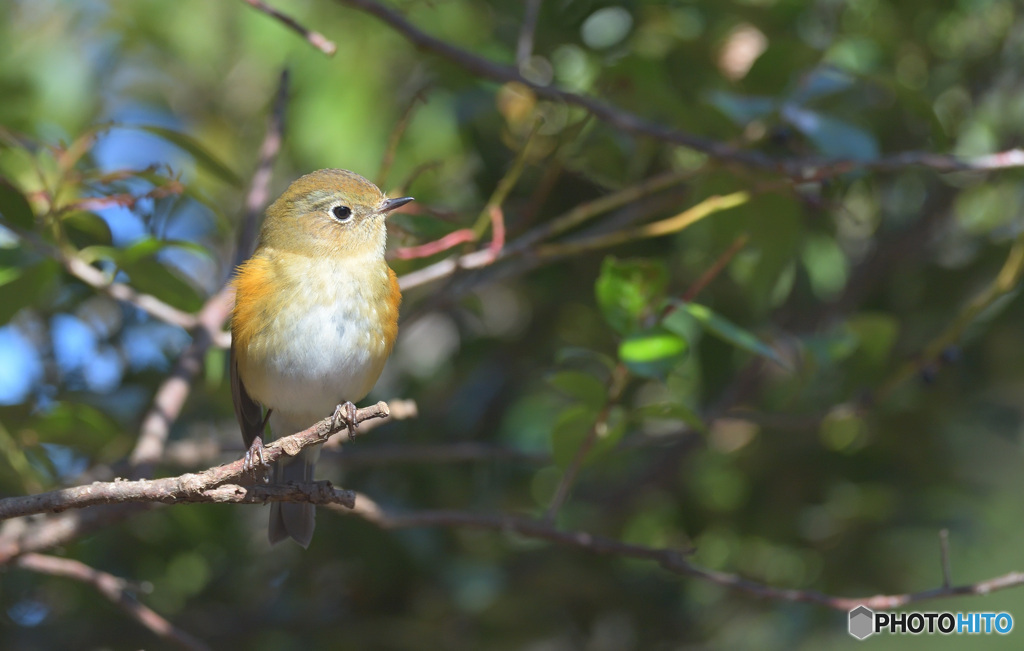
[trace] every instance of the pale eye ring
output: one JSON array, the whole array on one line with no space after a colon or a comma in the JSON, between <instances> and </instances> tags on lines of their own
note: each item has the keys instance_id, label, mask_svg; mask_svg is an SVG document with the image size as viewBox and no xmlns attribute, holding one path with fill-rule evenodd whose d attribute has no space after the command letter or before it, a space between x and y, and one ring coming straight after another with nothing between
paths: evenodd
<instances>
[{"instance_id":1,"label":"pale eye ring","mask_svg":"<svg viewBox=\"0 0 1024 651\"><path fill-rule=\"evenodd\" d=\"M333 218L340 222L348 222L352 217L352 211L350 207L343 205L337 205L330 208L329 211Z\"/></svg>"}]
</instances>

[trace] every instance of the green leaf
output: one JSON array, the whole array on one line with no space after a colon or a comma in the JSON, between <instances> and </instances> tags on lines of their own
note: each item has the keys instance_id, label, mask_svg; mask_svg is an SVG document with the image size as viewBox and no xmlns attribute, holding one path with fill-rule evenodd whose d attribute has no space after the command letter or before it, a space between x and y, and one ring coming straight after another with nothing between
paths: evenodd
<instances>
[{"instance_id":1,"label":"green leaf","mask_svg":"<svg viewBox=\"0 0 1024 651\"><path fill-rule=\"evenodd\" d=\"M596 438L583 461L584 465L609 452L615 448L625 433L628 421L625 410L618 406L610 408L603 424L597 424L598 411L585 405L579 404L564 410L559 416L552 431L551 445L553 458L557 465L564 469L573 461L582 445L593 430Z\"/></svg>"},{"instance_id":2,"label":"green leaf","mask_svg":"<svg viewBox=\"0 0 1024 651\"><path fill-rule=\"evenodd\" d=\"M897 319L891 315L882 313L861 313L848 320L847 326L858 340L858 357L871 364L882 365L888 360L890 352L897 338L899 327Z\"/></svg>"},{"instance_id":3,"label":"green leaf","mask_svg":"<svg viewBox=\"0 0 1024 651\"><path fill-rule=\"evenodd\" d=\"M820 366L830 366L843 361L857 351L859 342L855 333L848 328L838 328L828 332L805 336L801 340L803 347L816 364Z\"/></svg>"},{"instance_id":4,"label":"green leaf","mask_svg":"<svg viewBox=\"0 0 1024 651\"><path fill-rule=\"evenodd\" d=\"M99 245L109 245L113 241L109 226L105 220L95 214L83 211L76 211L61 218L61 224L73 245L80 249L88 246Z\"/></svg>"},{"instance_id":5,"label":"green leaf","mask_svg":"<svg viewBox=\"0 0 1024 651\"><path fill-rule=\"evenodd\" d=\"M552 386L567 396L575 399L594 409L600 409L605 403L607 396L607 391L603 383L593 376L579 371L563 371L551 375L547 380Z\"/></svg>"},{"instance_id":6,"label":"green leaf","mask_svg":"<svg viewBox=\"0 0 1024 651\"><path fill-rule=\"evenodd\" d=\"M797 89L791 96L790 100L796 103L801 104L844 91L852 87L856 80L847 73L837 68L830 66L822 66L811 71L801 80Z\"/></svg>"},{"instance_id":7,"label":"green leaf","mask_svg":"<svg viewBox=\"0 0 1024 651\"><path fill-rule=\"evenodd\" d=\"M856 451L863 445L867 437L867 428L862 418L852 409L839 407L831 410L821 422L819 433L822 441L827 448L835 451L848 453Z\"/></svg>"},{"instance_id":8,"label":"green leaf","mask_svg":"<svg viewBox=\"0 0 1024 651\"><path fill-rule=\"evenodd\" d=\"M147 236L122 249L108 246L92 246L82 249L79 253L82 258L90 262L100 259L113 261L120 266L127 266L153 256L163 250L172 247L186 249L210 257L210 252L206 248L194 242L182 240L161 240L151 236Z\"/></svg>"},{"instance_id":9,"label":"green leaf","mask_svg":"<svg viewBox=\"0 0 1024 651\"><path fill-rule=\"evenodd\" d=\"M672 331L679 331L683 326L676 320L684 315L688 315L698 321L706 331L739 348L767 358L788 369L789 365L780 357L776 351L761 341L754 335L748 331L739 327L711 310L705 306L699 304L680 301L672 301L678 308L663 320L663 326Z\"/></svg>"},{"instance_id":10,"label":"green leaf","mask_svg":"<svg viewBox=\"0 0 1024 651\"><path fill-rule=\"evenodd\" d=\"M701 432L706 432L706 425L698 414L683 404L672 402L647 405L634 410L635 414L643 419L662 420L673 420L680 421Z\"/></svg>"},{"instance_id":11,"label":"green leaf","mask_svg":"<svg viewBox=\"0 0 1024 651\"><path fill-rule=\"evenodd\" d=\"M558 415L551 433L551 448L554 461L563 469L569 465L594 425L597 419L597 410L582 404L577 404L564 410Z\"/></svg>"},{"instance_id":12,"label":"green leaf","mask_svg":"<svg viewBox=\"0 0 1024 651\"><path fill-rule=\"evenodd\" d=\"M739 126L745 126L754 120L768 116L778 109L778 101L770 97L741 95L725 91L714 91L707 97L710 103Z\"/></svg>"},{"instance_id":13,"label":"green leaf","mask_svg":"<svg viewBox=\"0 0 1024 651\"><path fill-rule=\"evenodd\" d=\"M39 302L41 297L47 294L57 278L59 266L54 260L45 260L37 264L25 267L9 267L2 270L4 282L0 282L0 325L5 324L22 308Z\"/></svg>"},{"instance_id":14,"label":"green leaf","mask_svg":"<svg viewBox=\"0 0 1024 651\"><path fill-rule=\"evenodd\" d=\"M630 334L640 329L644 317L652 313L663 297L668 279L668 274L664 262L640 259L620 261L609 255L603 262L601 272L595 287L597 301L608 323L621 334Z\"/></svg>"},{"instance_id":15,"label":"green leaf","mask_svg":"<svg viewBox=\"0 0 1024 651\"><path fill-rule=\"evenodd\" d=\"M628 420L626 410L620 406L616 405L609 410L608 415L603 426L599 425L596 433L597 439L589 454L585 459L585 463L589 462L614 450L627 431Z\"/></svg>"},{"instance_id":16,"label":"green leaf","mask_svg":"<svg viewBox=\"0 0 1024 651\"><path fill-rule=\"evenodd\" d=\"M32 424L42 442L66 445L76 450L92 454L98 452L107 444L118 437L123 430L116 422L100 410L85 404L69 402L61 402L49 409Z\"/></svg>"},{"instance_id":17,"label":"green leaf","mask_svg":"<svg viewBox=\"0 0 1024 651\"><path fill-rule=\"evenodd\" d=\"M222 180L239 188L243 185L239 176L226 165L211 154L197 141L187 134L164 127L153 125L129 125L135 128L154 134L175 145L189 154L196 160L197 164L204 167Z\"/></svg>"},{"instance_id":18,"label":"green leaf","mask_svg":"<svg viewBox=\"0 0 1024 651\"><path fill-rule=\"evenodd\" d=\"M610 356L588 348L571 346L559 349L556 353L555 359L558 364L567 364L571 365L575 362L586 364L592 362L610 372L615 368L615 362Z\"/></svg>"},{"instance_id":19,"label":"green leaf","mask_svg":"<svg viewBox=\"0 0 1024 651\"><path fill-rule=\"evenodd\" d=\"M180 309L190 312L194 312L200 309L203 301L196 289L186 281L155 258L148 257L123 266L123 270L129 275L132 286L139 291L151 294L163 301Z\"/></svg>"},{"instance_id":20,"label":"green leaf","mask_svg":"<svg viewBox=\"0 0 1024 651\"><path fill-rule=\"evenodd\" d=\"M224 372L227 366L226 350L217 346L213 346L208 349L205 358L204 366L205 374L205 384L208 389L214 390L222 385L224 377Z\"/></svg>"},{"instance_id":21,"label":"green leaf","mask_svg":"<svg viewBox=\"0 0 1024 651\"><path fill-rule=\"evenodd\" d=\"M14 226L31 231L34 224L34 214L28 201L19 190L4 179L0 177L0 213L7 222Z\"/></svg>"},{"instance_id":22,"label":"green leaf","mask_svg":"<svg viewBox=\"0 0 1024 651\"><path fill-rule=\"evenodd\" d=\"M822 154L831 157L864 161L877 159L880 155L877 142L872 134L848 122L813 111L789 105L783 113L786 119L809 139Z\"/></svg>"},{"instance_id":23,"label":"green leaf","mask_svg":"<svg viewBox=\"0 0 1024 651\"><path fill-rule=\"evenodd\" d=\"M688 343L683 337L660 326L656 326L643 332L631 336L622 341L619 347L619 356L632 373L645 377L663 378L688 351Z\"/></svg>"},{"instance_id":24,"label":"green leaf","mask_svg":"<svg viewBox=\"0 0 1024 651\"><path fill-rule=\"evenodd\" d=\"M807 271L812 290L818 298L825 300L835 297L846 285L848 277L848 259L834 238L823 235L815 235L807 238L804 244L801 259Z\"/></svg>"}]
</instances>

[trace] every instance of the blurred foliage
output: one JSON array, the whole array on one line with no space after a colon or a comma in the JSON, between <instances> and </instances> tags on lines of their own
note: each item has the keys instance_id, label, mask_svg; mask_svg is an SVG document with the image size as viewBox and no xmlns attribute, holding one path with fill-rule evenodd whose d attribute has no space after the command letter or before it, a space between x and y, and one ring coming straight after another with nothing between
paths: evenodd
<instances>
[{"instance_id":1,"label":"blurred foliage","mask_svg":"<svg viewBox=\"0 0 1024 651\"><path fill-rule=\"evenodd\" d=\"M276 0L273 4L338 44L332 59L242 2L14 0L0 4L0 419L0 495L18 495L73 483L87 467L119 461L131 450L150 398L190 339L186 332L97 292L66 273L54 255L75 256L183 311L193 311L227 279L244 181L252 171L280 70L293 74L286 137L272 192L313 168L343 167L375 179L395 127L412 106L383 189L417 196L419 212L396 217L391 246L412 246L473 225L519 155L525 165L503 204L510 239L577 206L669 170L687 179L592 220L570 235L606 233L673 215L712 196L749 189L752 200L669 236L523 266L514 261L407 292L398 348L370 399L414 398L420 417L390 424L353 444L357 448L476 442L552 454L545 465L506 459L343 468L326 455L318 473L394 508L542 514L583 440L595 439L558 525L646 545L696 549L695 563L775 585L852 596L926 589L940 584L937 530L949 527L954 581L970 583L1018 568L1024 521L1021 430L1024 338L1015 284L991 294L976 317L965 309L997 277L1023 227L1021 171L941 173L910 167L795 185L687 149L625 134L568 105L540 100L521 85L490 83L412 46L377 20L337 2ZM362 520L322 512L310 550L265 543L266 508L191 505L145 512L58 551L151 588L139 599L215 648L543 649L828 648L849 644L845 615L809 605L759 601L640 562L603 557L510 535L453 528L383 531ZM520 65L527 79L592 95L666 125L777 157L874 159L901 150L983 155L1019 145L1024 137L1024 12L1013 0L818 0L648 1L550 0L541 4L533 57ZM160 642L87 586L10 568L0 589L3 648L163 648ZM390 2L425 32L504 64L513 61L524 4L518 0ZM212 437L241 454L220 352L214 352L172 432L172 442ZM927 604L926 609L1024 612L1024 590ZM929 343L967 313L956 340L928 358ZM945 638L874 640L875 645L943 645ZM682 297L715 264L725 265L694 297ZM433 259L391 261L400 275ZM976 638L973 646L1013 646L1013 639Z\"/></svg>"}]
</instances>

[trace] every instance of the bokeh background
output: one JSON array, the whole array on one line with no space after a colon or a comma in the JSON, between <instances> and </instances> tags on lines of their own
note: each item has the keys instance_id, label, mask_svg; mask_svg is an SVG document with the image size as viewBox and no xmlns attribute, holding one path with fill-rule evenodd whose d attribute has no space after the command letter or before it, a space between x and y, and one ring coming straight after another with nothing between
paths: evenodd
<instances>
[{"instance_id":1,"label":"bokeh background","mask_svg":"<svg viewBox=\"0 0 1024 651\"><path fill-rule=\"evenodd\" d=\"M948 529L954 583L971 583L1021 568L1024 525L1021 418L1024 401L1024 312L1013 281L971 312L971 301L989 291L1023 230L1019 170L944 173L914 164L855 170L808 183L614 128L565 103L539 100L522 86L490 82L414 46L372 16L332 0L276 0L279 8L337 44L330 58L244 2L192 0L7 0L0 9L0 174L33 203L36 235L185 311L195 311L228 277L239 216L281 71L291 72L286 135L271 187L274 196L301 173L328 166L352 169L419 200L415 211L395 217L391 247L412 246L471 225L520 157L523 170L503 205L510 240L573 207L671 171L679 182L598 217L574 233L614 232L677 213L713 195L748 189L752 199L669 236L557 257L532 254L407 291L397 349L371 399L416 401L418 416L388 424L320 463L319 474L399 511L442 509L541 516L578 443L602 412L608 422L556 524L654 547L696 548L693 562L771 585L853 596L922 590L941 584L938 531ZM265 507L193 505L145 511L51 551L135 582L140 601L215 648L528 649L532 651L707 648L850 648L845 615L820 606L754 598L641 561L599 556L514 535L452 527L392 530L322 510L310 550L265 543ZM1024 11L1013 0L768 0L645 2L546 0L541 3L531 57L519 62L528 80L595 96L657 122L780 160L830 158L863 161L905 151L977 156L1016 147L1024 134ZM0 230L0 493L18 495L81 482L82 472L115 465L131 451L153 394L191 339L189 333L85 286L14 229ZM86 585L6 567L0 580L0 646L7 648L170 648ZM386 3L431 35L498 62L514 65L525 3L516 0L404 0ZM195 470L241 455L221 348L213 348L171 435L170 450L213 441L214 456L160 464L160 476ZM681 296L728 251L727 263L695 299L723 320L707 328L686 308L661 322L662 300ZM1024 617L1024 589L921 604L920 609L1003 611ZM964 638L872 639L878 647L963 648ZM1018 634L969 638L971 647L1020 648ZM602 394L617 363L627 375L611 406ZM446 256L391 262L401 275ZM81 208L46 219L46 197ZM474 460L451 460L454 444L472 444ZM374 453L423 451L402 463ZM81 143L80 158L64 165L71 144Z\"/></svg>"}]
</instances>

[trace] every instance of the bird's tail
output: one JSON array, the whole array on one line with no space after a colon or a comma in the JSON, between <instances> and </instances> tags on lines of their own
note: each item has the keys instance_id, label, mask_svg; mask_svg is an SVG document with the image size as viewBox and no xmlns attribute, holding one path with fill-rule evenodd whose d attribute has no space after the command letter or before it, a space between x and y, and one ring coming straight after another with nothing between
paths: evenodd
<instances>
[{"instance_id":1,"label":"bird's tail","mask_svg":"<svg viewBox=\"0 0 1024 651\"><path fill-rule=\"evenodd\" d=\"M304 548L308 548L312 538L315 526L315 508L313 504L289 502L272 502L271 506L268 535L270 543L275 544L290 537ZM273 473L273 482L280 484L291 482L306 483L312 481L315 464L320 452L320 445L302 450L296 457L282 457L275 465Z\"/></svg>"}]
</instances>

